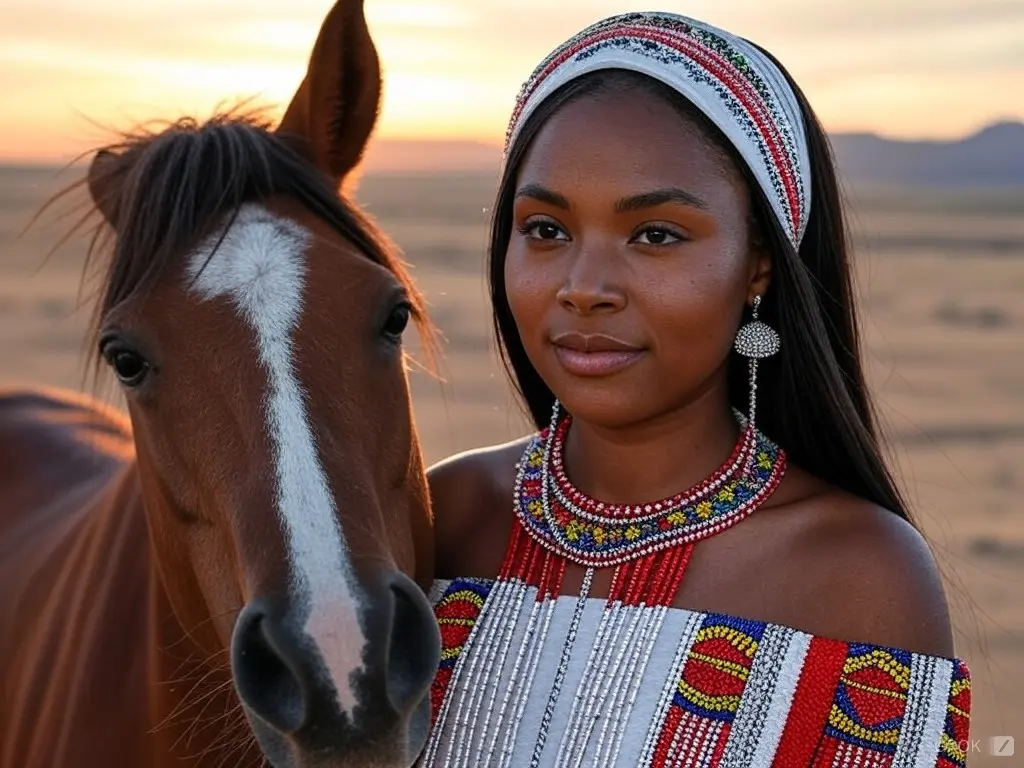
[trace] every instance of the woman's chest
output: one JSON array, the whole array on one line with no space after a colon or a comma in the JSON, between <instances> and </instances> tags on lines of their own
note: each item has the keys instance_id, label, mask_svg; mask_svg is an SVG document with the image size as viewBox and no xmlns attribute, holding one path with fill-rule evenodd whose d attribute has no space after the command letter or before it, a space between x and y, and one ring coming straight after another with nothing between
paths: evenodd
<instances>
[{"instance_id":1,"label":"woman's chest","mask_svg":"<svg viewBox=\"0 0 1024 768\"><path fill-rule=\"evenodd\" d=\"M784 624L815 627L817 615L821 610L820 590L815 589L821 567L818 557L809 558L800 543L799 526L780 519L767 520L755 516L743 523L695 544L679 588L669 602L673 607L753 617ZM484 515L460 546L450 546L437 578L447 580L457 576L491 580L497 578L508 555L513 528L513 514ZM579 595L585 575L585 567L569 563L565 570L559 590L562 595ZM590 597L607 598L615 576L615 567L596 569L589 590Z\"/></svg>"},{"instance_id":2,"label":"woman's chest","mask_svg":"<svg viewBox=\"0 0 1024 768\"><path fill-rule=\"evenodd\" d=\"M658 607L610 605L604 600L569 597L537 601L536 590L503 582L468 579L439 584L434 598L443 640L442 662L432 690L434 729L420 766L723 766L831 764L834 759L864 766L891 765L899 749L900 721L923 702L945 702L942 674L920 690L908 690L912 658L812 636L794 629L725 615ZM943 722L932 723L937 742Z\"/></svg>"}]
</instances>

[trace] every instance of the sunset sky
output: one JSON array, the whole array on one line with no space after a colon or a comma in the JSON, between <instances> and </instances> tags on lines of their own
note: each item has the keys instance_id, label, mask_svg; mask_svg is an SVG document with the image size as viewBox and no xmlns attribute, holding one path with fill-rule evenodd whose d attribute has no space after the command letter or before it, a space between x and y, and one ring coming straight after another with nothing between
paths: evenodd
<instances>
[{"instance_id":1,"label":"sunset sky","mask_svg":"<svg viewBox=\"0 0 1024 768\"><path fill-rule=\"evenodd\" d=\"M652 3L633 0L366 0L366 10L385 68L386 95L378 136L387 137L501 139L516 90L540 58L565 38L599 17L626 10L666 9L700 18L756 41L777 55L802 85L828 128L833 131L868 130L899 138L958 137L997 119L1024 119L1024 0L695 0ZM190 113L202 116L223 102L254 95L258 103L283 106L301 78L311 46L332 0L1 0L0 5L0 159L64 160L108 137L95 123L123 128L138 121Z\"/></svg>"}]
</instances>

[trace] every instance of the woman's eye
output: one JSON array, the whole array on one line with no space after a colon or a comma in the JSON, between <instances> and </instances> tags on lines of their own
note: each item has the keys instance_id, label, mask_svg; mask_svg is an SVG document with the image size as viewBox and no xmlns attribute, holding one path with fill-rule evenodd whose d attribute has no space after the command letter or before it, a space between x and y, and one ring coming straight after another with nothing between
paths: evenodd
<instances>
[{"instance_id":1,"label":"woman's eye","mask_svg":"<svg viewBox=\"0 0 1024 768\"><path fill-rule=\"evenodd\" d=\"M651 227L644 230L637 235L636 241L646 245L664 245L683 240L681 236L677 235L666 228Z\"/></svg>"},{"instance_id":2,"label":"woman's eye","mask_svg":"<svg viewBox=\"0 0 1024 768\"><path fill-rule=\"evenodd\" d=\"M558 225L545 221L541 221L527 224L520 228L521 234L535 239L544 240L569 240L568 236Z\"/></svg>"}]
</instances>

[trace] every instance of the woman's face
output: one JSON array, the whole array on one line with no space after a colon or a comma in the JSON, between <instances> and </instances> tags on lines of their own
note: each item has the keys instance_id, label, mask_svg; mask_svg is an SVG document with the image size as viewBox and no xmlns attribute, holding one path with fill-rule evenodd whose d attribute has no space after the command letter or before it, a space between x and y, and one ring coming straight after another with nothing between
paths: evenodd
<instances>
[{"instance_id":1,"label":"woman's face","mask_svg":"<svg viewBox=\"0 0 1024 768\"><path fill-rule=\"evenodd\" d=\"M768 259L750 252L749 194L741 174L705 136L666 102L638 88L613 88L566 104L543 126L523 160L516 184L512 233L506 256L505 276L508 299L527 355L551 390L576 418L607 426L621 426L655 417L707 396L725 398L727 360L746 304L768 287Z\"/></svg>"}]
</instances>

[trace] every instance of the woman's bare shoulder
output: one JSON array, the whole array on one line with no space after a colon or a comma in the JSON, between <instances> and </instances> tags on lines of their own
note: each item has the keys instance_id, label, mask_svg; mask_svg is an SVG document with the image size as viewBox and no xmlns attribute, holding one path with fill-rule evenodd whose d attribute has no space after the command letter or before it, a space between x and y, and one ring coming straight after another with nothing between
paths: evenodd
<instances>
[{"instance_id":1,"label":"woman's bare shoulder","mask_svg":"<svg viewBox=\"0 0 1024 768\"><path fill-rule=\"evenodd\" d=\"M791 529L790 565L820 599L813 610L819 634L869 642L943 656L954 655L951 623L940 571L925 537L916 526L889 510L839 490L832 488L791 505L787 512L802 523Z\"/></svg>"},{"instance_id":2,"label":"woman's bare shoulder","mask_svg":"<svg viewBox=\"0 0 1024 768\"><path fill-rule=\"evenodd\" d=\"M516 465L533 436L529 435L506 443L479 448L455 454L431 466L427 471L434 522L439 572L447 571L454 554L464 549L467 540L474 540L482 525L493 523L496 510L510 510L516 474Z\"/></svg>"}]
</instances>

